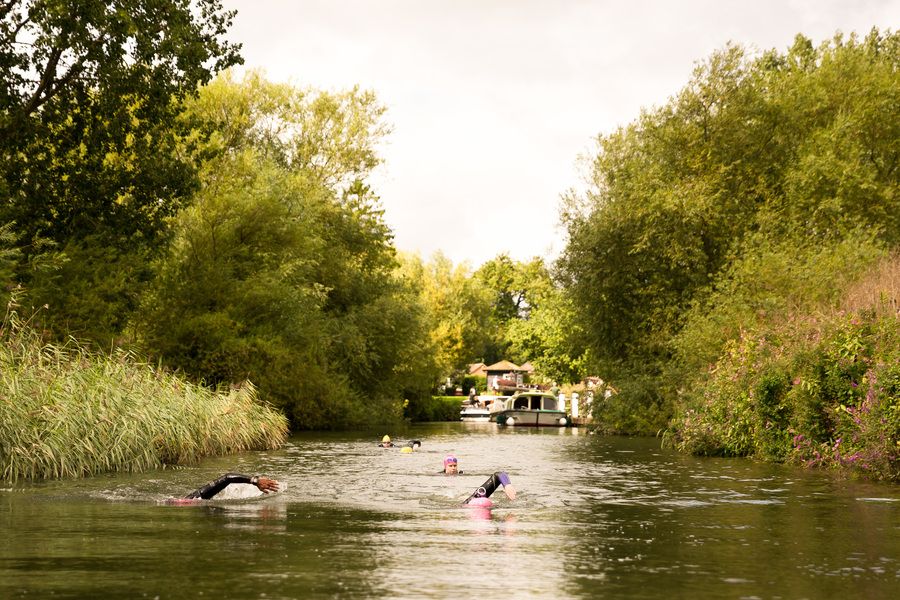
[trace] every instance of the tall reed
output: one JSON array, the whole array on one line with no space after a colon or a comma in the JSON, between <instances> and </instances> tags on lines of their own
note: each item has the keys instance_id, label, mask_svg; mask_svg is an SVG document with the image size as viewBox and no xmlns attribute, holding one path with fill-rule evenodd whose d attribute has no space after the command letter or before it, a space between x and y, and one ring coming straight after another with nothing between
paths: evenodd
<instances>
[{"instance_id":1,"label":"tall reed","mask_svg":"<svg viewBox=\"0 0 900 600\"><path fill-rule=\"evenodd\" d=\"M249 383L228 391L213 391L141 362L125 351L106 357L92 354L73 341L64 346L42 343L37 334L10 309L0 325L0 480L37 479L85 476L110 471L140 471L165 465L191 463L202 457L255 449L271 449L282 445L287 435L287 421L282 414L258 401L255 388Z\"/></svg>"}]
</instances>

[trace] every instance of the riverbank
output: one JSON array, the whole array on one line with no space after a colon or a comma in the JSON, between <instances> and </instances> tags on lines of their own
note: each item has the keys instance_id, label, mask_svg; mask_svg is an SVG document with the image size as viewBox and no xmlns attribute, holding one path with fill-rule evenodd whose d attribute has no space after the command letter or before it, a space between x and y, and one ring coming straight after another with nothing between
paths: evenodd
<instances>
[{"instance_id":1,"label":"riverbank","mask_svg":"<svg viewBox=\"0 0 900 600\"><path fill-rule=\"evenodd\" d=\"M74 343L61 347L41 342L35 331L18 323L14 312L0 323L0 480L9 481L88 476L104 472L141 471L165 466L195 463L201 457L280 447L288 435L287 419L279 412L261 404L251 384L224 392L213 391L138 361L133 355L121 351L110 357L94 355Z\"/></svg>"},{"instance_id":2,"label":"riverbank","mask_svg":"<svg viewBox=\"0 0 900 600\"><path fill-rule=\"evenodd\" d=\"M845 474L900 483L900 327L895 296L884 296L877 302L867 303L867 307L826 316L810 316L742 336L731 344L690 403L673 420L668 436L678 449L700 455L741 456L835 470Z\"/></svg>"}]
</instances>

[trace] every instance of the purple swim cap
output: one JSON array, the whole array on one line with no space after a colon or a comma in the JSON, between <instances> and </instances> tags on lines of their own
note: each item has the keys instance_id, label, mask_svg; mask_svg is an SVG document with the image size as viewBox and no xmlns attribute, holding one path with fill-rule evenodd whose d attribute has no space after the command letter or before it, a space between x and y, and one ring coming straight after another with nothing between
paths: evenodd
<instances>
[{"instance_id":1,"label":"purple swim cap","mask_svg":"<svg viewBox=\"0 0 900 600\"><path fill-rule=\"evenodd\" d=\"M443 463L445 467L450 463L456 464L459 462L458 461L456 457L452 455L447 455L444 459Z\"/></svg>"}]
</instances>

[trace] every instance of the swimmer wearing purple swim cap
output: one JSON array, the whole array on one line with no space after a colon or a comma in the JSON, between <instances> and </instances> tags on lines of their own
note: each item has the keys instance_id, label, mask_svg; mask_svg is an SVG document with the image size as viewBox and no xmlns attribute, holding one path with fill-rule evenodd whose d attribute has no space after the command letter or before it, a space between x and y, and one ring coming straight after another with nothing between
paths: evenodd
<instances>
[{"instance_id":1,"label":"swimmer wearing purple swim cap","mask_svg":"<svg viewBox=\"0 0 900 600\"><path fill-rule=\"evenodd\" d=\"M490 497L498 486L502 486L505 494L511 500L515 500L516 494L516 490L511 484L509 476L504 472L495 472L465 500L464 504L469 504L477 499Z\"/></svg>"}]
</instances>

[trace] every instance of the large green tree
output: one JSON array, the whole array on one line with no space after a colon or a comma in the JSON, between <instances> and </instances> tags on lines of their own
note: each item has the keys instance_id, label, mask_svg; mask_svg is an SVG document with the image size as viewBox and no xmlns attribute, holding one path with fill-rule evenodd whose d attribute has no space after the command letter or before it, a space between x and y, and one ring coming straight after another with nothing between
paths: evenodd
<instances>
[{"instance_id":1,"label":"large green tree","mask_svg":"<svg viewBox=\"0 0 900 600\"><path fill-rule=\"evenodd\" d=\"M663 107L645 112L634 123L600 139L588 194L570 199L562 211L570 239L558 266L576 306L600 374L615 383L633 415L644 411L658 415L658 422L641 421L648 432L661 426L679 386L661 377L673 358L673 340L683 328L690 307L698 306L728 279L736 260L776 243L782 250L840 243L851 232L867 230L882 243L893 246L899 241L900 197L897 192L900 86L896 83L900 46L897 34L874 31L864 38L837 36L817 47L800 35L785 54L773 50L753 57L740 47L728 46L699 65L690 83ZM780 293L756 281L759 294ZM615 428L629 429L625 419Z\"/></svg>"},{"instance_id":2,"label":"large green tree","mask_svg":"<svg viewBox=\"0 0 900 600\"><path fill-rule=\"evenodd\" d=\"M491 316L492 292L475 280L467 263L454 265L452 261L441 253L437 253L425 262L417 255L402 256L401 274L418 290L418 302L422 308L428 335L421 345L423 351L433 353L437 367L436 376L431 383L436 385L447 377L464 370L468 364L477 359L485 360L486 354L495 346L499 331Z\"/></svg>"},{"instance_id":3,"label":"large green tree","mask_svg":"<svg viewBox=\"0 0 900 600\"><path fill-rule=\"evenodd\" d=\"M189 106L189 119L214 133L202 147L201 191L176 220L176 237L134 325L145 350L198 379L217 384L252 379L263 397L284 408L297 428L322 428L360 425L399 417L420 324L413 292L396 275L391 230L384 223L378 197L362 180L379 160L373 149L387 130L382 122L383 109L370 93L357 90L328 94L270 82L253 72L240 81L227 73L207 86Z\"/></svg>"},{"instance_id":4,"label":"large green tree","mask_svg":"<svg viewBox=\"0 0 900 600\"><path fill-rule=\"evenodd\" d=\"M196 166L188 149L199 137L186 121L178 119L184 101L218 70L238 62L237 46L223 39L234 13L223 11L218 0L8 0L0 3L0 223L12 222L19 251L14 280L24 284L32 304L50 307L40 315L41 327L60 338L72 334L105 348L116 343L145 283L153 275L146 267L151 257L166 245L169 219L183 207L197 187Z\"/></svg>"},{"instance_id":5,"label":"large green tree","mask_svg":"<svg viewBox=\"0 0 900 600\"><path fill-rule=\"evenodd\" d=\"M166 219L182 205L194 183L191 166L179 156L174 117L179 113L181 100L190 95L216 71L238 62L237 47L222 39L234 14L222 10L219 0L123 0L116 2L97 0L9 0L0 4L0 185L0 222L13 220L26 246L39 236L63 243L100 233L125 245L158 235Z\"/></svg>"},{"instance_id":6,"label":"large green tree","mask_svg":"<svg viewBox=\"0 0 900 600\"><path fill-rule=\"evenodd\" d=\"M486 362L494 362L504 358L518 363L531 362L542 376L549 381L566 382L579 380L586 374L581 334L571 301L554 280L549 269L541 258L535 258L526 262L515 261L506 254L501 254L482 265L473 275L475 283L491 297L490 316L496 333L491 341Z\"/></svg>"}]
</instances>

